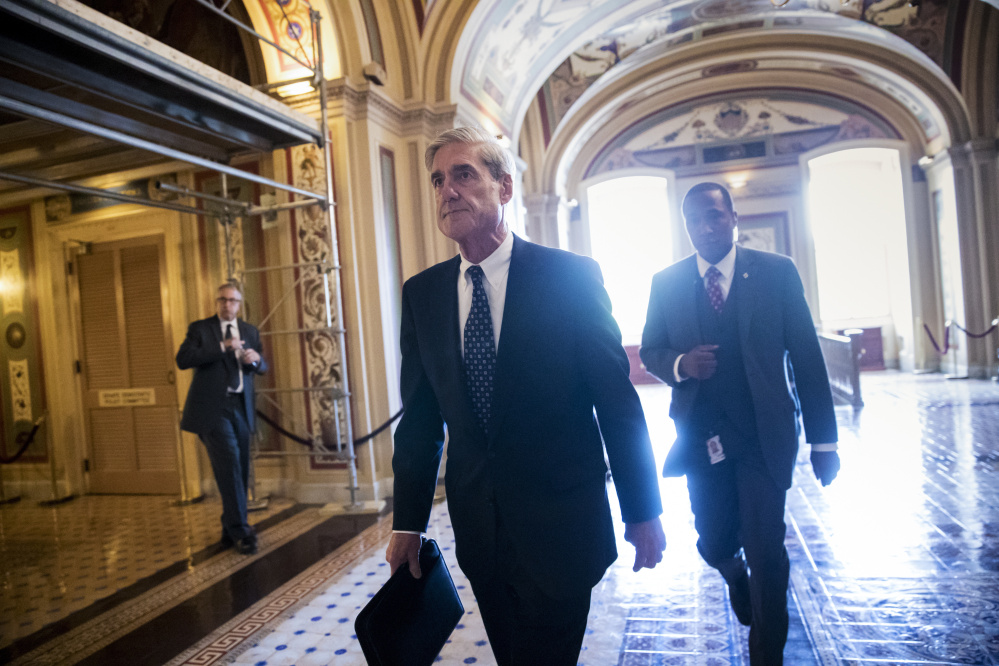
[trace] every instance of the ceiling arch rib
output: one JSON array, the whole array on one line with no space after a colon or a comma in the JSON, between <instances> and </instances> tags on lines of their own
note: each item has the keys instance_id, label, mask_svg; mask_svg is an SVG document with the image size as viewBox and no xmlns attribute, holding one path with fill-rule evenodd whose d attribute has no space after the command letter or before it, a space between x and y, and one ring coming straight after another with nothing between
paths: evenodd
<instances>
[{"instance_id":1,"label":"ceiling arch rib","mask_svg":"<svg viewBox=\"0 0 999 666\"><path fill-rule=\"evenodd\" d=\"M617 0L484 0L477 4L462 32L452 61L463 65L450 71L449 98L490 129L516 139L520 123L536 92L558 64L594 35L609 31L616 26L636 20L652 11L677 3L666 0L632 0L628 3Z\"/></svg>"},{"instance_id":2,"label":"ceiling arch rib","mask_svg":"<svg viewBox=\"0 0 999 666\"><path fill-rule=\"evenodd\" d=\"M970 133L966 108L959 94L949 80L921 54L902 40L877 42L821 33L784 30L754 35L740 34L738 38L716 38L680 48L649 50L615 68L584 93L562 121L553 137L545 161L543 182L548 191L563 191L568 177L568 165L579 162L584 146L609 139L606 128L628 126L666 106L728 90L761 90L778 87L826 92L857 100L876 113L891 120L898 130L920 153L933 154L955 142L966 141Z\"/></svg>"},{"instance_id":3,"label":"ceiling arch rib","mask_svg":"<svg viewBox=\"0 0 999 666\"><path fill-rule=\"evenodd\" d=\"M777 10L769 0L534 0L482 0L477 3L462 31L453 62L461 64L450 72L448 99L486 126L518 139L519 127L535 95L555 69L579 48L595 39L609 39L608 49L616 54L613 38L629 31L643 32L643 44L663 42L673 47L723 34L755 28L773 30L810 23L821 24L822 30L839 30L846 26L873 42L896 38L889 30L921 42L924 47L935 51L942 44L940 31L947 22L947 8L937 0L926 0L924 9L899 11L881 2L863 9L855 3L831 3L826 0L796 0L789 6Z\"/></svg>"}]
</instances>

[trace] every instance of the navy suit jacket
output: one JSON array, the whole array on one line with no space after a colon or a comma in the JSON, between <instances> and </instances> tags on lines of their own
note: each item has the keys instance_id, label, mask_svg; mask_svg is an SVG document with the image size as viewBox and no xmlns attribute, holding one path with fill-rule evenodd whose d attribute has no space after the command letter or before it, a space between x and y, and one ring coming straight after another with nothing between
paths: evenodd
<instances>
[{"instance_id":1,"label":"navy suit jacket","mask_svg":"<svg viewBox=\"0 0 999 666\"><path fill-rule=\"evenodd\" d=\"M784 256L737 246L733 285L738 281L737 312L741 351L754 408L758 435L768 470L779 487L789 489L798 445L800 412L808 443L836 443L837 430L828 376L799 275L792 261ZM691 430L689 420L700 383L695 378L676 383L673 366L677 357L704 343L700 330L696 303L697 289L705 289L694 254L654 275L640 357L648 370L674 388L670 410L679 437L668 455L664 475L684 474L696 447L705 446ZM793 369L793 385L788 378L786 360Z\"/></svg>"},{"instance_id":2,"label":"navy suit jacket","mask_svg":"<svg viewBox=\"0 0 999 666\"><path fill-rule=\"evenodd\" d=\"M195 372L185 403L181 425L183 430L199 434L209 432L221 419L228 390L228 378L225 359L227 354L233 357L234 351L222 352L221 347L223 339L219 317L215 315L209 318L196 321L190 324L184 341L181 345L176 357L176 363L181 370L194 368ZM262 354L262 348L258 331L255 327L241 320L237 320L239 335L246 348L252 348L262 355L257 366L242 364L244 387L243 395L248 426L252 433L255 429L254 392L254 376L268 370Z\"/></svg>"},{"instance_id":3,"label":"navy suit jacket","mask_svg":"<svg viewBox=\"0 0 999 666\"><path fill-rule=\"evenodd\" d=\"M449 442L445 482L459 565L470 579L488 575L495 563L498 519L530 578L557 599L595 586L617 554L606 485L605 446L625 523L655 519L662 511L650 440L639 399L629 380L629 365L598 267L592 259L514 239L499 344L489 436L478 425L466 387L461 348L457 296L460 256L436 265L408 280L403 288L401 389L405 410L395 434L394 530L422 531L427 528L446 428Z\"/></svg>"}]
</instances>

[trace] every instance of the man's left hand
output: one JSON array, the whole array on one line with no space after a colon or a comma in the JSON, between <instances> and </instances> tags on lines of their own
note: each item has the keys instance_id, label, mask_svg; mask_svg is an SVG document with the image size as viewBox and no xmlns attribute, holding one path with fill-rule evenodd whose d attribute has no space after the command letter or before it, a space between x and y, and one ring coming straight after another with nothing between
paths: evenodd
<instances>
[{"instance_id":1,"label":"man's left hand","mask_svg":"<svg viewBox=\"0 0 999 666\"><path fill-rule=\"evenodd\" d=\"M822 486L828 486L836 477L840 468L840 459L837 451L815 451L813 450L810 455L810 459L814 474L821 483Z\"/></svg>"},{"instance_id":2,"label":"man's left hand","mask_svg":"<svg viewBox=\"0 0 999 666\"><path fill-rule=\"evenodd\" d=\"M249 365L255 365L260 359L260 355L254 349L250 348L246 348L242 354L242 363Z\"/></svg>"},{"instance_id":3,"label":"man's left hand","mask_svg":"<svg viewBox=\"0 0 999 666\"><path fill-rule=\"evenodd\" d=\"M637 572L642 568L654 568L662 559L662 554L666 546L666 540L660 519L657 517L651 520L639 523L626 523L625 534L625 540L636 547L636 556L633 571Z\"/></svg>"}]
</instances>

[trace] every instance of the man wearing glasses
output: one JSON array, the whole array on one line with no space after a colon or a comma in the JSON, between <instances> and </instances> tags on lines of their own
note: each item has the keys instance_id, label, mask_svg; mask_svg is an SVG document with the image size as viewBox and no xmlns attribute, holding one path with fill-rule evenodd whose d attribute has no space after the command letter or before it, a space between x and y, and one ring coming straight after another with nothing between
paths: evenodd
<instances>
[{"instance_id":1,"label":"man wearing glasses","mask_svg":"<svg viewBox=\"0 0 999 666\"><path fill-rule=\"evenodd\" d=\"M237 318L243 297L233 283L225 283L218 288L217 315L190 323L186 337L177 354L176 361L180 370L194 368L195 372L186 400L181 425L183 430L197 434L206 447L223 504L221 541L224 547L234 546L239 553L249 555L257 552L257 536L247 521L247 489L249 470L249 438L255 427L254 410L254 376L266 372L267 365L262 356L259 332L255 327Z\"/></svg>"}]
</instances>

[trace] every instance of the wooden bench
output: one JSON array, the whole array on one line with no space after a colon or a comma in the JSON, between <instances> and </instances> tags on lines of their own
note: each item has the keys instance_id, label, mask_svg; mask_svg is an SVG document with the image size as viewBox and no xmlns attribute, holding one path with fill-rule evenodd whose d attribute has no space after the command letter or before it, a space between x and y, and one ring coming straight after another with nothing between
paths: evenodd
<instances>
[{"instance_id":1,"label":"wooden bench","mask_svg":"<svg viewBox=\"0 0 999 666\"><path fill-rule=\"evenodd\" d=\"M834 397L839 399L855 407L862 407L864 403L861 396L860 375L860 361L862 354L862 340L859 334L849 336L820 333L818 336Z\"/></svg>"}]
</instances>

